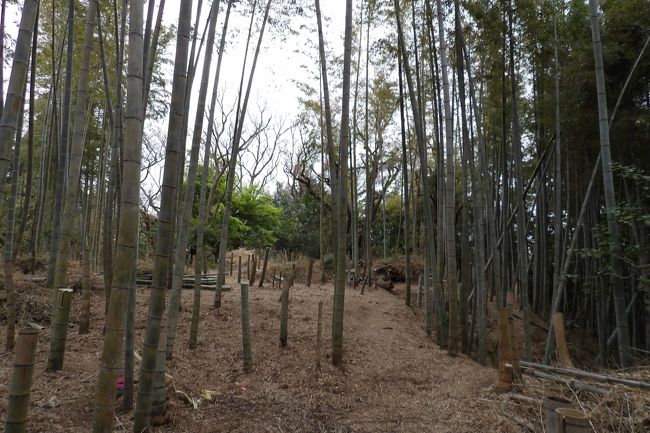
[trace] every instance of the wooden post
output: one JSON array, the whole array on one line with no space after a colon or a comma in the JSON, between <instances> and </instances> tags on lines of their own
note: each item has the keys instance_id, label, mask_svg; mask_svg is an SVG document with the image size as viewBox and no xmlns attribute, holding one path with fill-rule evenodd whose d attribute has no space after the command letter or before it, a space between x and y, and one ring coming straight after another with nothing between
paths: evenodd
<instances>
[{"instance_id":1,"label":"wooden post","mask_svg":"<svg viewBox=\"0 0 650 433\"><path fill-rule=\"evenodd\" d=\"M263 286L266 274L269 256L270 248L266 247L265 251L263 264L262 271L259 283L259 287L262 288Z\"/></svg>"},{"instance_id":2,"label":"wooden post","mask_svg":"<svg viewBox=\"0 0 650 433\"><path fill-rule=\"evenodd\" d=\"M272 288L276 287L275 286L276 275L276 271L274 268L272 276Z\"/></svg>"},{"instance_id":3,"label":"wooden post","mask_svg":"<svg viewBox=\"0 0 650 433\"><path fill-rule=\"evenodd\" d=\"M84 246L82 260L82 297L79 326L78 334L86 334L89 332L90 310L91 287L90 286L90 259L89 254L90 252L86 244Z\"/></svg>"},{"instance_id":4,"label":"wooden post","mask_svg":"<svg viewBox=\"0 0 650 433\"><path fill-rule=\"evenodd\" d=\"M251 274L251 270L250 266L251 262L251 254L247 255L246 268L246 278L250 281Z\"/></svg>"},{"instance_id":5,"label":"wooden post","mask_svg":"<svg viewBox=\"0 0 650 433\"><path fill-rule=\"evenodd\" d=\"M590 424L588 417L584 412L576 409L564 407L560 407L555 410L557 419L556 430L557 433L587 433L591 431Z\"/></svg>"},{"instance_id":6,"label":"wooden post","mask_svg":"<svg viewBox=\"0 0 650 433\"><path fill-rule=\"evenodd\" d=\"M249 312L249 298L248 293L249 289L249 285L247 281L241 283L241 318L242 340L243 362L243 370L249 373L252 369L251 342Z\"/></svg>"},{"instance_id":7,"label":"wooden post","mask_svg":"<svg viewBox=\"0 0 650 433\"><path fill-rule=\"evenodd\" d=\"M253 255L252 258L251 269L250 282L250 286L254 286L254 285L256 278L257 262L256 255Z\"/></svg>"},{"instance_id":8,"label":"wooden post","mask_svg":"<svg viewBox=\"0 0 650 433\"><path fill-rule=\"evenodd\" d=\"M556 345L558 357L561 366L568 368L573 368L573 364L570 356L567 344L564 324L563 315L560 311L553 314L553 326L555 334Z\"/></svg>"},{"instance_id":9,"label":"wooden post","mask_svg":"<svg viewBox=\"0 0 650 433\"><path fill-rule=\"evenodd\" d=\"M563 407L571 407L572 403L568 400L561 397L553 396L544 397L543 402L544 424L546 433L558 433L557 426L557 416L556 409Z\"/></svg>"},{"instance_id":10,"label":"wooden post","mask_svg":"<svg viewBox=\"0 0 650 433\"><path fill-rule=\"evenodd\" d=\"M314 259L310 257L309 262L307 280L307 287L310 287L311 285L312 276L313 270Z\"/></svg>"},{"instance_id":11,"label":"wooden post","mask_svg":"<svg viewBox=\"0 0 650 433\"><path fill-rule=\"evenodd\" d=\"M39 331L33 327L29 327L20 330L15 351L15 356L13 374L9 392L8 402L6 416L6 424L5 433L22 433L26 431L26 426L28 415L29 402L36 351Z\"/></svg>"},{"instance_id":12,"label":"wooden post","mask_svg":"<svg viewBox=\"0 0 650 433\"><path fill-rule=\"evenodd\" d=\"M238 268L237 283L241 283L242 267L242 259L241 255L239 256L238 257Z\"/></svg>"},{"instance_id":13,"label":"wooden post","mask_svg":"<svg viewBox=\"0 0 650 433\"><path fill-rule=\"evenodd\" d=\"M498 374L497 391L502 392L509 392L512 388L512 358L511 343L509 321L509 311L505 308L498 308L498 366L499 364Z\"/></svg>"},{"instance_id":14,"label":"wooden post","mask_svg":"<svg viewBox=\"0 0 650 433\"><path fill-rule=\"evenodd\" d=\"M280 324L280 339L279 337L281 347L286 347L288 338L288 319L289 297L289 289L293 284L296 274L296 269L294 268L282 285L281 303Z\"/></svg>"},{"instance_id":15,"label":"wooden post","mask_svg":"<svg viewBox=\"0 0 650 433\"><path fill-rule=\"evenodd\" d=\"M320 357L321 346L322 324L322 319L323 301L319 301L318 307L317 326L317 330L316 353L316 366L317 370L320 370L320 361L321 355Z\"/></svg>"},{"instance_id":16,"label":"wooden post","mask_svg":"<svg viewBox=\"0 0 650 433\"><path fill-rule=\"evenodd\" d=\"M68 325L71 303L73 295L73 290L68 288L58 290L53 319L50 330L50 348L46 370L50 372L62 370L63 366L64 354L67 337Z\"/></svg>"},{"instance_id":17,"label":"wooden post","mask_svg":"<svg viewBox=\"0 0 650 433\"><path fill-rule=\"evenodd\" d=\"M230 270L229 275L232 276L233 274L234 257L234 253L231 253L230 264Z\"/></svg>"},{"instance_id":18,"label":"wooden post","mask_svg":"<svg viewBox=\"0 0 650 433\"><path fill-rule=\"evenodd\" d=\"M421 273L418 279L418 286L416 300L416 305L419 309L422 305L423 291L423 276Z\"/></svg>"}]
</instances>

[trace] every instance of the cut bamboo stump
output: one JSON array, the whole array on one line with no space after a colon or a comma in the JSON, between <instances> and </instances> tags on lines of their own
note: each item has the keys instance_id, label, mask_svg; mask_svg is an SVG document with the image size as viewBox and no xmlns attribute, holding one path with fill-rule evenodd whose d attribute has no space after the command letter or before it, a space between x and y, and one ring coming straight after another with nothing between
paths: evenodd
<instances>
[{"instance_id":1,"label":"cut bamboo stump","mask_svg":"<svg viewBox=\"0 0 650 433\"><path fill-rule=\"evenodd\" d=\"M50 372L62 370L63 366L64 354L68 328L68 322L70 314L70 310L73 294L73 290L69 288L58 289L57 296L57 300L50 332L50 348L46 370Z\"/></svg>"},{"instance_id":2,"label":"cut bamboo stump","mask_svg":"<svg viewBox=\"0 0 650 433\"><path fill-rule=\"evenodd\" d=\"M249 285L247 281L241 283L241 318L242 340L243 362L243 370L249 373L252 369L251 340L249 312Z\"/></svg>"},{"instance_id":3,"label":"cut bamboo stump","mask_svg":"<svg viewBox=\"0 0 650 433\"><path fill-rule=\"evenodd\" d=\"M583 412L579 410L571 408L562 407L556 409L556 433L586 433L590 432L590 423L587 415Z\"/></svg>"},{"instance_id":4,"label":"cut bamboo stump","mask_svg":"<svg viewBox=\"0 0 650 433\"><path fill-rule=\"evenodd\" d=\"M546 433L558 433L557 426L557 416L556 409L561 408L565 408L572 407L572 402L561 397L555 396L550 396L543 399L544 424Z\"/></svg>"},{"instance_id":5,"label":"cut bamboo stump","mask_svg":"<svg viewBox=\"0 0 650 433\"><path fill-rule=\"evenodd\" d=\"M570 357L568 348L566 340L566 336L563 315L560 311L553 314L553 326L555 334L556 346L559 361L561 366L568 368L573 368L573 363Z\"/></svg>"},{"instance_id":6,"label":"cut bamboo stump","mask_svg":"<svg viewBox=\"0 0 650 433\"><path fill-rule=\"evenodd\" d=\"M321 354L320 356L321 349L322 327L322 321L323 301L319 301L318 307L317 326L316 354L316 370L320 370L321 363L320 365Z\"/></svg>"},{"instance_id":7,"label":"cut bamboo stump","mask_svg":"<svg viewBox=\"0 0 650 433\"><path fill-rule=\"evenodd\" d=\"M9 390L8 402L6 416L6 424L5 433L22 433L26 431L26 426L28 415L29 402L36 351L39 332L36 328L29 327L20 330L18 336L17 344L15 348L15 356L12 380Z\"/></svg>"}]
</instances>

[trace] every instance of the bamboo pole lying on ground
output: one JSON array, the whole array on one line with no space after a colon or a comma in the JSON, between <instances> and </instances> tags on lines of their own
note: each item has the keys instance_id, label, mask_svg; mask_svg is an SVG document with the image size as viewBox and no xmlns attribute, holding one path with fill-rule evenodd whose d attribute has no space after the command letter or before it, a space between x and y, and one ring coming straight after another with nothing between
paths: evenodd
<instances>
[{"instance_id":1,"label":"bamboo pole lying on ground","mask_svg":"<svg viewBox=\"0 0 650 433\"><path fill-rule=\"evenodd\" d=\"M610 393L608 390L585 382L570 378L561 377L555 374L529 369L522 367L522 372L537 378L550 381L556 383L565 385L570 388L584 390L596 394L605 396Z\"/></svg>"},{"instance_id":2,"label":"bamboo pole lying on ground","mask_svg":"<svg viewBox=\"0 0 650 433\"><path fill-rule=\"evenodd\" d=\"M650 390L650 383L633 379L626 378L622 378L615 376L598 373L590 372L573 368L565 368L546 366L546 365L529 362L521 360L521 367L529 369L548 372L566 376L569 376L590 379L611 384L618 384Z\"/></svg>"}]
</instances>

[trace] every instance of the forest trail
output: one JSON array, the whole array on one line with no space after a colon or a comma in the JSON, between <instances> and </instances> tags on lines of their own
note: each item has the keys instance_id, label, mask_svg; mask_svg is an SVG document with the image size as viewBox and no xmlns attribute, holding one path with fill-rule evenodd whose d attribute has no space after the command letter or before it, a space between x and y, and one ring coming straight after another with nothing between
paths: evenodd
<instances>
[{"instance_id":1,"label":"forest trail","mask_svg":"<svg viewBox=\"0 0 650 433\"><path fill-rule=\"evenodd\" d=\"M267 287L260 289L256 284L250 290L253 372L243 374L241 359L240 313L239 290L224 292L223 304L219 317L212 308L213 292L203 291L198 348L192 351L187 348L191 310L192 290L183 290L181 315L174 357L168 364L168 372L174 379L169 389L168 413L171 423L153 430L159 432L441 432L512 431L493 403L484 398L491 393L495 372L461 356L451 357L427 338L421 326L421 318L404 305L400 294L372 288L363 295L349 286L346 292L343 370L333 367L330 362L332 285L295 285L290 292L289 347L279 348L279 289ZM93 292L93 318L90 335L79 336L75 325L69 332L69 346L63 371L55 374L44 373L48 335L44 331L40 339L30 412L30 432L86 432L91 426L97 363L101 352L103 317L102 290ZM321 371L314 368L318 301L323 301L323 337ZM140 348L145 324L148 290L138 289L137 349ZM0 383L7 383L12 357L4 356L0 365ZM131 413L118 412L120 423L128 432L132 429ZM196 410L175 390L181 391L199 403ZM214 402L199 397L206 390L215 392Z\"/></svg>"}]
</instances>

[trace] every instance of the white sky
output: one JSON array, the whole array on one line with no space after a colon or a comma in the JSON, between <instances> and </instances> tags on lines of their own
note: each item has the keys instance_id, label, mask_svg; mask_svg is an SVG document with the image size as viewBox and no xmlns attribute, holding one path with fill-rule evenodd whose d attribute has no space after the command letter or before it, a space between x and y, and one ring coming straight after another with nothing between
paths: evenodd
<instances>
[{"instance_id":1,"label":"white sky","mask_svg":"<svg viewBox=\"0 0 650 433\"><path fill-rule=\"evenodd\" d=\"M299 97L303 94L293 81L306 82L318 89L318 80L313 78L318 75L316 23L311 2L305 18L290 17L290 27L299 32L292 34L286 30L287 36L281 34L282 30L267 27L259 57L248 110L251 114L257 112L257 105L267 105L267 113L278 119L283 118L288 122L300 111ZM225 98L226 104L234 104L238 90L251 9L240 4L232 10L219 87ZM326 42L328 52L341 56L343 50L344 0L322 0L321 4ZM22 5L7 4L6 33L15 41ZM163 17L164 25L176 24L181 0L167 0ZM216 45L213 56L212 71L216 69L218 45L228 0L222 0L217 26ZM202 67L200 60L193 88L193 101L197 101ZM211 2L204 0L201 15L200 31L203 31ZM258 33L254 32L251 39L247 72L251 63ZM10 58L5 61L5 91L11 69ZM157 127L165 135L167 131L167 117L160 123L148 126ZM174 59L175 37L170 43L167 57ZM190 139L195 115L194 110L190 113L189 129ZM167 73L169 86L167 90L171 91L172 68ZM277 18L277 11L272 5L270 19ZM262 15L258 9L256 20L258 29ZM195 21L197 0L195 0L192 23ZM275 5L286 0L275 0ZM207 104L211 98L208 92ZM204 121L204 130L208 125ZM278 175L282 173L279 166Z\"/></svg>"},{"instance_id":2,"label":"white sky","mask_svg":"<svg viewBox=\"0 0 650 433\"><path fill-rule=\"evenodd\" d=\"M298 36L292 35L283 40L278 34L278 30L271 30L267 27L254 79L249 111L255 108L256 101L268 103L270 111L278 116L293 117L300 110L298 99L302 94L292 80L309 81L309 76L302 66L309 66L313 75L318 73L317 53L313 52L308 56L305 52L310 46L317 47L317 34L304 30ZM250 9L239 6L231 13L228 40L221 71L220 88L231 101L238 90L246 40L246 33L250 17ZM328 51L343 52L344 0L324 0L321 7L324 19L331 18L325 29ZM180 0L167 0L165 8L164 23L168 25L176 23ZM216 41L217 45L225 16L225 8L226 0L222 0L222 11L219 16ZM248 65L252 63L252 55L259 33L254 33L252 37ZM199 63L192 93L197 95L199 86L199 74L202 67ZM204 0L201 31L204 27L209 5ZM296 28L306 20L297 18L292 21L292 27ZM217 48L213 56L212 70L216 68ZM315 21L306 23L315 29ZM312 85L317 88L319 83L311 81ZM258 12L257 16L260 20L262 15ZM272 7L270 19L274 12ZM196 9L192 15L194 20Z\"/></svg>"},{"instance_id":3,"label":"white sky","mask_svg":"<svg viewBox=\"0 0 650 433\"><path fill-rule=\"evenodd\" d=\"M249 114L258 113L257 105L267 105L267 112L277 120L284 119L289 123L301 109L299 99L303 95L294 81L309 82L314 88L318 88L318 81L312 78L318 74L316 21L312 11L308 10L309 17L302 18L298 17L291 18L291 28L300 32L284 37L279 29L272 29L267 25L255 75L248 110ZM250 7L239 6L232 10L229 26L226 49L223 60L219 87L225 98L226 105L235 103L239 86L247 32L250 19ZM321 2L327 50L339 55L343 53L344 10L345 0L326 0ZM164 13L164 24L169 25L176 23L181 0L167 0ZM212 71L216 69L217 49L225 15L226 0L222 0L217 26L216 46L213 54ZM192 90L194 102L198 99L200 75L202 59L197 67L197 73ZM204 29L210 3L204 1L201 13L200 32ZM252 57L259 33L254 32L252 36L247 69L247 75L252 61ZM285 181L281 166L276 166L275 177L278 181ZM190 135L195 116L193 109L190 113ZM165 134L167 129L166 121L158 126ZM169 55L173 60L174 40L171 44ZM258 10L256 22L260 22L263 14ZM270 19L274 18L273 14L278 12L271 6ZM267 187L272 187L275 183L273 178ZM194 8L192 22L194 23L196 12ZM300 28L301 24L308 25L308 28ZM171 69L168 75L171 83ZM207 104L211 97L208 93ZM207 126L204 122L204 131Z\"/></svg>"}]
</instances>

